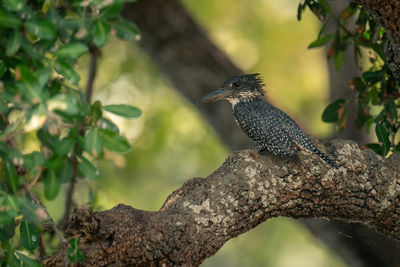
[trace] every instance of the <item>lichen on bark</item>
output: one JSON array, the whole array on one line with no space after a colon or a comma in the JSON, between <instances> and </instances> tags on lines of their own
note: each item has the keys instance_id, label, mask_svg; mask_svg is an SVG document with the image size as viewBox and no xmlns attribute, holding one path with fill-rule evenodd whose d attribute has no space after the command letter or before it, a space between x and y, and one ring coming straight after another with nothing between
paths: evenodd
<instances>
[{"instance_id":1,"label":"lichen on bark","mask_svg":"<svg viewBox=\"0 0 400 267\"><path fill-rule=\"evenodd\" d=\"M121 204L108 211L94 212L83 209L75 211L70 220L67 235L81 238L81 248L86 254L84 265L96 266L115 265L150 266L165 265L195 266L215 253L228 240L251 229L269 218L280 216L299 218L323 218L362 223L395 239L400 239L400 165L398 152L386 159L369 150L362 150L353 141L335 140L328 143L318 142L319 148L335 157L341 167L334 169L314 155L304 151L300 152L301 165L271 155L260 156L251 150L234 151L217 170L206 178L194 178L189 180L180 188L170 195L160 210L156 212L143 211ZM56 256L48 260L48 267L58 261Z\"/></svg>"}]
</instances>

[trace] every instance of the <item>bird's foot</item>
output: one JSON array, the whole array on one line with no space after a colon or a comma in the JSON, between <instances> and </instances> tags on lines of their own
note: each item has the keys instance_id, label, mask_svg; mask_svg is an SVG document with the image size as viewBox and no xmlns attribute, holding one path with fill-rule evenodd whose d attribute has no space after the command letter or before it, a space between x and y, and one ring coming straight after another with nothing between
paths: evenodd
<instances>
[{"instance_id":1,"label":"bird's foot","mask_svg":"<svg viewBox=\"0 0 400 267\"><path fill-rule=\"evenodd\" d=\"M253 160L257 160L259 159L259 155L257 151L256 153L254 150L249 149L248 152L250 156Z\"/></svg>"}]
</instances>

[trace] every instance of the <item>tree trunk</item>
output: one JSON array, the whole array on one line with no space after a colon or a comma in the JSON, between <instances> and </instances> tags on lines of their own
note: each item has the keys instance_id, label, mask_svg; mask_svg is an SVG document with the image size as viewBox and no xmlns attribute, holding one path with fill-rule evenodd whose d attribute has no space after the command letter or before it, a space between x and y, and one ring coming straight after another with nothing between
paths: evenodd
<instances>
[{"instance_id":1,"label":"tree trunk","mask_svg":"<svg viewBox=\"0 0 400 267\"><path fill-rule=\"evenodd\" d=\"M195 23L181 3L175 0L140 0L134 3L127 4L122 12L124 17L136 23L141 31L141 40L138 45L146 52L173 84L177 90L189 100L193 102L208 93L219 88L226 79L242 72L219 48L212 43L203 29ZM197 108L212 126L225 144L234 149L242 149L248 147L251 143L237 127L231 117L231 108L229 104L211 103L208 105L198 105Z\"/></svg>"}]
</instances>

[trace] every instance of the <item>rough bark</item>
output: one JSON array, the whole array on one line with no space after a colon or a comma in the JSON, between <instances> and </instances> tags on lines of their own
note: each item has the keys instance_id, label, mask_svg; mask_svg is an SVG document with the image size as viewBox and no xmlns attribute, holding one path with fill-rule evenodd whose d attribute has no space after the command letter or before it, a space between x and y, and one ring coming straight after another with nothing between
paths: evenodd
<instances>
[{"instance_id":1,"label":"rough bark","mask_svg":"<svg viewBox=\"0 0 400 267\"><path fill-rule=\"evenodd\" d=\"M341 166L339 169L332 169L316 156L304 151L300 152L301 166L271 155L259 156L254 152L249 150L233 152L219 169L206 178L193 178L170 195L160 210L156 212L143 211L121 204L108 211L96 212L85 210L77 210L71 218L67 234L81 239L80 249L86 253L84 266L177 266L195 266L218 251L221 246L230 239L251 229L269 218L280 216L296 218L323 218L362 223L394 239L400 239L400 153L394 154L386 160L370 150L362 150L353 141L335 140L319 148L325 152L334 155ZM49 266L58 264L61 259L59 254L45 262Z\"/></svg>"},{"instance_id":2,"label":"rough bark","mask_svg":"<svg viewBox=\"0 0 400 267\"><path fill-rule=\"evenodd\" d=\"M212 43L206 34L187 12L178 1L146 0L133 3L126 6L124 10L125 17L137 23L142 32L142 38L139 44L142 49L147 52L154 62L159 66L161 71L170 79L176 89L192 101L214 89L218 88L225 79L240 72L239 68L232 63L227 56ZM395 253L391 253L398 243L393 240L386 240L379 235L368 233L366 229L357 225L350 226L333 222L321 221L317 223L307 219L306 224L316 235L324 240L351 266L396 266ZM247 138L243 135L233 123L229 106L220 103L203 106L196 106L213 127L224 142L233 149L237 149L250 146ZM343 71L339 73L334 70L330 72L335 74L330 79L332 88L345 87L346 82L354 76L354 67L349 69L349 65L345 65ZM357 140L360 144L365 143L365 135L359 131L355 132L351 117L349 123L341 138ZM337 90L333 89L332 94L335 99L340 97ZM352 238L338 235L339 232L347 232ZM379 246L375 245L380 238ZM391 250L385 249L389 245ZM344 73L347 78L342 78ZM332 240L333 235L337 238ZM392 255L388 258L387 253Z\"/></svg>"},{"instance_id":3,"label":"rough bark","mask_svg":"<svg viewBox=\"0 0 400 267\"><path fill-rule=\"evenodd\" d=\"M348 224L333 220L327 221L320 219L306 219L302 221L309 229L313 235L317 237L330 247L332 251L339 255L349 267L400 267L400 242L390 239L359 224ZM360 71L357 67L354 61L354 51L350 46L345 52L346 62L340 70L336 69L332 60L328 61L329 78L330 88L330 97L332 102L340 98L355 99L356 95L354 91L347 88L346 84L355 77L360 75ZM345 129L336 135L336 138L350 139L360 144L368 143L372 136L368 136L365 129L358 129L354 123L356 115L356 106L353 100L349 104ZM340 14L349 3L346 1L331 1L330 4L331 11L338 17ZM337 26L336 21L331 20L325 29L325 33L335 33Z\"/></svg>"}]
</instances>

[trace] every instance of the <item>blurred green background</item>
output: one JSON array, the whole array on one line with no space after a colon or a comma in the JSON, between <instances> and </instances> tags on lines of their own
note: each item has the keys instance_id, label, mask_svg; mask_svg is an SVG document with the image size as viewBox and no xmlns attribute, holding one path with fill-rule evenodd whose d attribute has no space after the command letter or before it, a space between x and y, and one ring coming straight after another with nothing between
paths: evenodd
<instances>
[{"instance_id":1,"label":"blurred green background","mask_svg":"<svg viewBox=\"0 0 400 267\"><path fill-rule=\"evenodd\" d=\"M97 162L102 174L99 184L94 184L86 179L78 183L74 198L79 203L93 205L95 210L109 209L121 202L139 209L158 210L171 192L181 186L183 182L195 176L205 177L221 165L229 153L228 149L222 145L211 128L196 110L196 106L179 95L147 56L134 44L112 38L108 45L103 48L96 80L93 101L99 99L105 104L131 104L138 107L144 112L138 120L128 120L109 114L132 144L134 150L125 157L107 152L104 159ZM328 136L333 129L319 119L328 101L328 74L324 49L307 50L308 44L316 38L319 28L318 22L310 12L306 13L302 22L297 22L296 17L298 1L283 0L279 1L263 0L244 1L220 0L184 0L183 2L200 24L205 27L213 41L231 57L234 62L247 72L258 72L262 74L267 85L267 96L271 102L291 115L309 134L319 137ZM284 218L270 219L256 228L230 241L214 256L204 262L202 266L267 266L290 267L346 266L339 258L295 220ZM60 195L56 200L49 203L52 216L57 220L62 216L64 196ZM84 57L79 63L83 88L87 72L88 58Z\"/></svg>"}]
</instances>

